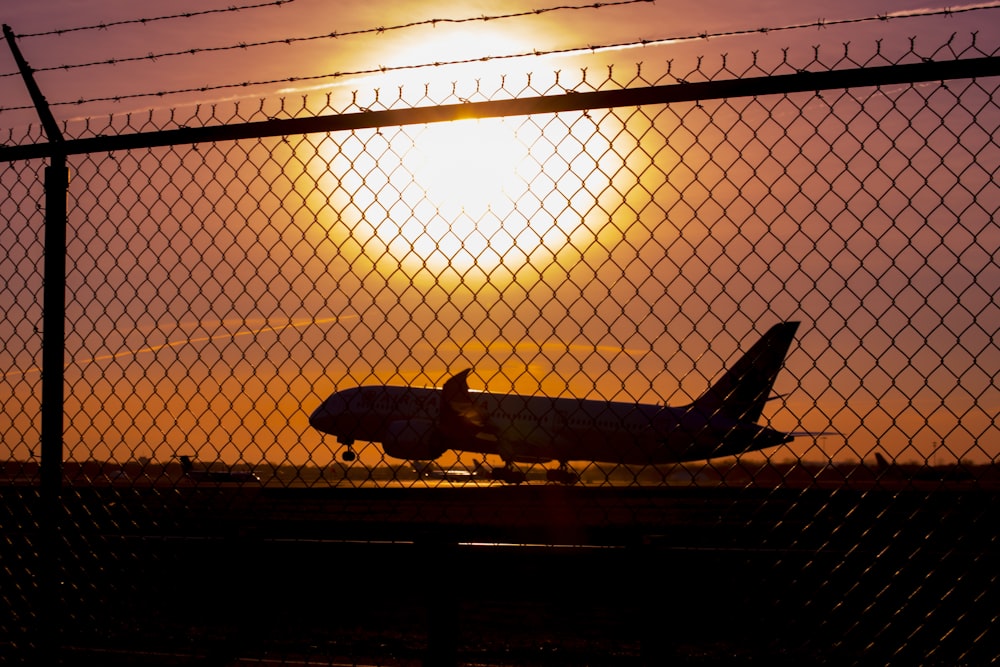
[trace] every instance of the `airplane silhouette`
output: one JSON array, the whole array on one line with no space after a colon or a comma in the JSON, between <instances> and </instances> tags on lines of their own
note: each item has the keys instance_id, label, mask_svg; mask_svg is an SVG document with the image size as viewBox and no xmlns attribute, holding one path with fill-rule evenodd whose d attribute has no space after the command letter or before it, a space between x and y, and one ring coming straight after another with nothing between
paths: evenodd
<instances>
[{"instance_id":1,"label":"airplane silhouette","mask_svg":"<svg viewBox=\"0 0 1000 667\"><path fill-rule=\"evenodd\" d=\"M476 461L475 466L471 469L462 467L443 469L432 461L415 461L413 468L417 476L421 478L465 482L473 481L481 477L488 475L491 471L485 467L481 461Z\"/></svg>"},{"instance_id":2,"label":"airplane silhouette","mask_svg":"<svg viewBox=\"0 0 1000 667\"><path fill-rule=\"evenodd\" d=\"M893 460L887 460L881 452L875 451L877 479L891 479L913 481L934 481L939 482L972 480L974 477L971 471L960 461L955 464L941 466L927 464L900 464Z\"/></svg>"},{"instance_id":3,"label":"airplane silhouette","mask_svg":"<svg viewBox=\"0 0 1000 667\"><path fill-rule=\"evenodd\" d=\"M574 484L578 476L567 466L570 461L649 465L699 460L740 454L786 443L801 434L781 432L758 423L799 324L787 321L773 326L706 392L689 405L678 407L572 398L470 392L467 380L471 368L450 377L440 389L385 385L361 386L335 392L310 414L310 425L323 433L334 435L347 448L342 455L343 461L353 461L355 440L381 443L386 456L419 461L436 459L449 449L501 456L505 466L493 469L493 478L512 483L523 482L526 476L513 465L518 462L541 463L558 460L558 468L546 471L550 481Z\"/></svg>"},{"instance_id":4,"label":"airplane silhouette","mask_svg":"<svg viewBox=\"0 0 1000 667\"><path fill-rule=\"evenodd\" d=\"M251 482L260 482L260 478L254 473L250 471L196 469L189 455L178 455L184 476L194 481L225 482L236 482L240 483Z\"/></svg>"}]
</instances>

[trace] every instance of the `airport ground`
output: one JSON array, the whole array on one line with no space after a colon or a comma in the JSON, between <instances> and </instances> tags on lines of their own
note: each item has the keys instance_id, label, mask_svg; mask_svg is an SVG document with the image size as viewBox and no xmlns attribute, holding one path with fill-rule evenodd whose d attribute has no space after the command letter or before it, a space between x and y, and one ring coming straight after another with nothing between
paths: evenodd
<instances>
[{"instance_id":1,"label":"airport ground","mask_svg":"<svg viewBox=\"0 0 1000 667\"><path fill-rule=\"evenodd\" d=\"M155 483L84 483L64 486L55 535L38 532L38 488L12 481L0 488L0 529L5 537L0 589L9 611L0 625L0 662L56 656L65 664L472 664L481 665L800 664L987 664L1000 659L995 609L1000 607L995 561L1000 535L1000 496L995 488L961 480L827 487L698 485L652 486L409 484L310 485L300 472L300 484L180 484L172 472Z\"/></svg>"},{"instance_id":2,"label":"airport ground","mask_svg":"<svg viewBox=\"0 0 1000 667\"><path fill-rule=\"evenodd\" d=\"M813 461L792 459L784 461L729 458L675 465L633 466L594 464L577 464L571 466L578 476L578 484L591 487L684 486L778 488L875 489L1000 488L1000 464L977 464L961 461L939 465L928 465L915 462L893 464L883 470L877 461ZM222 473L211 481L187 475L178 459L164 461L131 460L123 463L108 461L66 462L63 467L64 484L72 487L101 486L131 487L135 486L186 487L210 481L220 482L244 480L226 480L225 473L252 474L254 484L277 488L292 488L499 485L503 484L469 468L458 469L459 475L449 475L450 470L437 470L440 474L420 475L410 463L383 464L372 467L334 462L326 466L278 464L228 466L220 462L193 462L198 472ZM9 460L0 465L0 484L37 485L39 476L38 462ZM522 465L527 484L546 484L545 471L553 466Z\"/></svg>"}]
</instances>

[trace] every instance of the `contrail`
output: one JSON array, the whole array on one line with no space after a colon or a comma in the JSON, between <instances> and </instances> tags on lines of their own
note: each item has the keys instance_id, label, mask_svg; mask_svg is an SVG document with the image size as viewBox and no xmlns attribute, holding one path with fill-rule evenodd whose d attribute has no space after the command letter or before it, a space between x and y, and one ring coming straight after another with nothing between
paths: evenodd
<instances>
[{"instance_id":1,"label":"contrail","mask_svg":"<svg viewBox=\"0 0 1000 667\"><path fill-rule=\"evenodd\" d=\"M955 6L939 6L901 10L884 14L888 18L893 18L926 15L947 15L972 11L983 9L992 9L1000 7L1000 3L993 1L991 2L981 2Z\"/></svg>"},{"instance_id":2,"label":"contrail","mask_svg":"<svg viewBox=\"0 0 1000 667\"><path fill-rule=\"evenodd\" d=\"M321 325L344 320L357 318L357 315L345 315L318 319L295 320L286 323L275 325L267 325L257 328L197 337L193 336L150 346L82 359L72 361L66 366L75 366L82 367L95 363L113 360L126 357L132 357L148 353L155 353L165 348L173 348L191 344L207 342L222 339L233 339L246 336L255 336L262 333L277 332L292 328L298 328L313 325ZM3 373L3 377L22 376L42 372L39 367L35 366L25 370L16 370Z\"/></svg>"}]
</instances>

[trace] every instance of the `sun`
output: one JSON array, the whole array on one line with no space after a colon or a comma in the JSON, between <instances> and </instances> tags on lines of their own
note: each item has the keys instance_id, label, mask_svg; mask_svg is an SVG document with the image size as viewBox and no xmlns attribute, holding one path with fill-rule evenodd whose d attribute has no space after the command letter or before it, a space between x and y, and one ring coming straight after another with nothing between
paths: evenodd
<instances>
[{"instance_id":1,"label":"sun","mask_svg":"<svg viewBox=\"0 0 1000 667\"><path fill-rule=\"evenodd\" d=\"M474 265L487 268L510 259L511 250L522 241L526 226L516 213L517 204L528 192L529 184L519 170L528 160L527 149L517 138L509 125L498 119L458 121L425 126L414 131L413 140L400 160L401 168L394 173L395 189L400 193L401 206L395 209L396 214L374 224L377 237L389 241L389 250L407 269L422 268L438 273L446 267L462 271Z\"/></svg>"},{"instance_id":2,"label":"sun","mask_svg":"<svg viewBox=\"0 0 1000 667\"><path fill-rule=\"evenodd\" d=\"M556 219L530 215L533 183L539 165L531 156L531 136L521 136L522 119L485 118L386 128L364 140L372 153L371 165L362 157L347 161L352 170L362 171L363 181L350 197L353 208L363 211L363 221L344 221L351 231L347 246L357 244L380 273L400 274L417 282L427 278L439 282L447 276L510 276L526 263L549 236ZM460 27L443 25L428 30L425 38L396 43L392 53L385 54L386 64L460 60L514 49L526 36L490 27L474 31ZM381 90L399 88L401 99L425 100L419 104L453 103L476 96L474 89L484 77L499 81L504 73L500 63L476 63L467 67L423 68L411 71L392 71L380 84ZM327 146L325 164L334 165L337 146Z\"/></svg>"},{"instance_id":3,"label":"sun","mask_svg":"<svg viewBox=\"0 0 1000 667\"><path fill-rule=\"evenodd\" d=\"M503 216L526 191L527 185L517 170L528 158L527 147L520 143L509 125L498 119L456 121L425 126L415 140L413 149L404 156L402 161L436 214L446 219L456 219L463 216L471 220L481 219L491 210Z\"/></svg>"},{"instance_id":4,"label":"sun","mask_svg":"<svg viewBox=\"0 0 1000 667\"><path fill-rule=\"evenodd\" d=\"M542 274L542 268L556 261L568 249L576 257L593 244L611 214L607 202L617 194L609 182L621 164L606 164L615 157L611 139L587 113L572 113L469 119L355 131L350 135L331 134L318 148L317 159L306 162L321 195L315 197L318 226L325 234L316 241L335 245L335 253L356 269L366 265L384 275L421 285L461 282L505 282ZM392 71L379 90L393 90L394 107L411 100L415 106L487 100L493 91L504 91L507 62L476 63L474 67ZM432 56L440 59L503 51L505 36L495 32L493 42L470 38L470 32L435 30L434 39L408 45L408 55L395 53L389 62L425 62Z\"/></svg>"},{"instance_id":5,"label":"sun","mask_svg":"<svg viewBox=\"0 0 1000 667\"><path fill-rule=\"evenodd\" d=\"M316 197L308 198L324 235L314 241L335 246L334 253L347 258L357 268L360 260L382 274L420 282L511 281L525 268L534 267L536 274L567 248L576 248L576 255L593 244L620 195L610 181L619 164L609 165L612 143L583 113L573 119L525 117L470 119L327 136L318 148L316 159L309 161L310 181L317 185Z\"/></svg>"}]
</instances>

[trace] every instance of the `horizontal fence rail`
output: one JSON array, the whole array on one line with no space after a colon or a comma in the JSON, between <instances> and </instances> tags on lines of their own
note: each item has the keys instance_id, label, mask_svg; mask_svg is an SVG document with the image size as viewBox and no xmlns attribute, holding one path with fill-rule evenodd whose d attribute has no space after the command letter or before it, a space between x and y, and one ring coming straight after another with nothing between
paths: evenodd
<instances>
[{"instance_id":1,"label":"horizontal fence rail","mask_svg":"<svg viewBox=\"0 0 1000 667\"><path fill-rule=\"evenodd\" d=\"M994 56L941 62L934 61L848 70L775 75L749 78L674 84L630 89L572 93L486 102L470 102L404 109L341 114L333 116L287 119L104 136L60 142L57 147L42 143L22 146L0 146L0 162L49 157L55 153L73 155L222 141L346 131L453 121L611 108L805 92L974 78L1000 75L1000 65Z\"/></svg>"}]
</instances>

